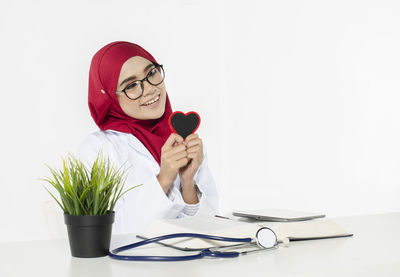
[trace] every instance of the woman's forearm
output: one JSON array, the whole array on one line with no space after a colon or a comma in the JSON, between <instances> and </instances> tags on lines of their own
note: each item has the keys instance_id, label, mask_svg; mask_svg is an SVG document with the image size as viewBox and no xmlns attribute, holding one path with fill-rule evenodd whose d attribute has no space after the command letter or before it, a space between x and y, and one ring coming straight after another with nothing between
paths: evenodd
<instances>
[{"instance_id":1,"label":"woman's forearm","mask_svg":"<svg viewBox=\"0 0 400 277\"><path fill-rule=\"evenodd\" d=\"M171 183L166 180L159 174L157 177L158 180L161 186L164 191L165 194L167 194L172 184L173 183Z\"/></svg>"},{"instance_id":2,"label":"woman's forearm","mask_svg":"<svg viewBox=\"0 0 400 277\"><path fill-rule=\"evenodd\" d=\"M182 197L185 203L190 204L197 204L199 201L197 194L197 191L196 186L194 180L192 180L188 182L182 182L182 179L181 182L181 191Z\"/></svg>"}]
</instances>

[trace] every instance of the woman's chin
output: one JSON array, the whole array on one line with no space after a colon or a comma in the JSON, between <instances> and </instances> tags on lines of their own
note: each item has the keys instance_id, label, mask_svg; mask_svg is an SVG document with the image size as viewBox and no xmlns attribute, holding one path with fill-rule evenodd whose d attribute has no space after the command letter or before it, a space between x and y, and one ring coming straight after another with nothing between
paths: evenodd
<instances>
[{"instance_id":1,"label":"woman's chin","mask_svg":"<svg viewBox=\"0 0 400 277\"><path fill-rule=\"evenodd\" d=\"M150 113L147 113L146 118L147 119L151 120L152 119L158 119L162 117L164 115L165 109L158 109L160 110L155 110Z\"/></svg>"}]
</instances>

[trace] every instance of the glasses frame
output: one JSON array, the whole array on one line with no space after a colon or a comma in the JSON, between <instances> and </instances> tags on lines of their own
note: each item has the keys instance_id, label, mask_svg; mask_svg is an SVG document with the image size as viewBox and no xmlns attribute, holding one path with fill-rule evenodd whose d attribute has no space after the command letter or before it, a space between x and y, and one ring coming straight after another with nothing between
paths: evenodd
<instances>
[{"instance_id":1,"label":"glasses frame","mask_svg":"<svg viewBox=\"0 0 400 277\"><path fill-rule=\"evenodd\" d=\"M156 86L160 84L164 81L165 77L165 72L162 64L153 63L153 64L157 70L161 69L162 73L162 79L159 83L155 84L154 84L147 79L150 77L149 75L153 69L150 70L148 74L144 78L140 80L136 80L130 84L126 86L123 90L114 92L117 93L124 93L126 97L130 99L131 100L136 100L140 98L143 94L144 90L144 86L143 82L146 81L151 85ZM134 98L129 97L125 90L132 84L136 82L139 82L140 84L141 89L141 93L138 97Z\"/></svg>"}]
</instances>

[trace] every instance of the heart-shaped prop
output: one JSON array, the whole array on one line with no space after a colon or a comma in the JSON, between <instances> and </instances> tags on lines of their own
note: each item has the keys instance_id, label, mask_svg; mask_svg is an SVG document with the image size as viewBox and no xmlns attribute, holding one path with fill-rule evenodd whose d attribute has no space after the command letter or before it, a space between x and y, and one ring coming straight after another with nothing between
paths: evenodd
<instances>
[{"instance_id":1,"label":"heart-shaped prop","mask_svg":"<svg viewBox=\"0 0 400 277\"><path fill-rule=\"evenodd\" d=\"M196 112L192 111L185 114L184 113L180 111L175 111L169 118L169 125L171 129L173 132L178 134L184 138L185 140L188 135L189 135L195 132L198 128L200 124L200 117Z\"/></svg>"}]
</instances>

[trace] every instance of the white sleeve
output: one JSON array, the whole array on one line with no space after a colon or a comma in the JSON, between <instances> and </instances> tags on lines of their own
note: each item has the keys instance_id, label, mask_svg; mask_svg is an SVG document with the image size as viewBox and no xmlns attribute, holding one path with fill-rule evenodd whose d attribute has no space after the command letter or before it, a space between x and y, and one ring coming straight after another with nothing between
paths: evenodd
<instances>
[{"instance_id":1,"label":"white sleeve","mask_svg":"<svg viewBox=\"0 0 400 277\"><path fill-rule=\"evenodd\" d=\"M141 233L150 223L156 219L165 218L177 218L182 209L182 206L173 202L166 196L157 179L156 176L150 176L140 182L134 178L130 178L135 174L130 174L127 180L127 184L144 184L130 191L119 200L115 208L116 214L115 221L115 225L113 229L113 233Z\"/></svg>"},{"instance_id":2,"label":"white sleeve","mask_svg":"<svg viewBox=\"0 0 400 277\"><path fill-rule=\"evenodd\" d=\"M197 196L199 200L199 202L195 204L187 204L186 202L184 208L182 212L186 215L192 216L196 214L198 211L200 207L200 203L202 196L202 194L197 185L198 184L195 184L195 188L197 193Z\"/></svg>"}]
</instances>

